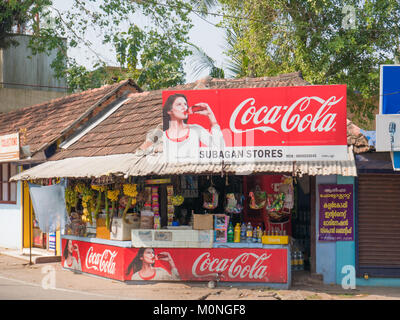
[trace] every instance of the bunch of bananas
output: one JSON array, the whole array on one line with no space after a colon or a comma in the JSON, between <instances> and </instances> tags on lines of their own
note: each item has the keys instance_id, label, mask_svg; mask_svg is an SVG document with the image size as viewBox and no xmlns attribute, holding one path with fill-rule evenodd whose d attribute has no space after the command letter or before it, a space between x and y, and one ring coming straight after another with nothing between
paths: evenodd
<instances>
[{"instance_id":1,"label":"bunch of bananas","mask_svg":"<svg viewBox=\"0 0 400 320\"><path fill-rule=\"evenodd\" d=\"M107 193L107 198L111 200L112 202L112 214L114 214L115 209L115 205L118 200L119 194L120 194L120 190L118 189L114 189L112 190L108 190ZM109 221L106 221L106 224L109 228ZM108 217L107 220L109 219Z\"/></svg>"},{"instance_id":2,"label":"bunch of bananas","mask_svg":"<svg viewBox=\"0 0 400 320\"><path fill-rule=\"evenodd\" d=\"M84 183L80 183L76 184L74 189L77 193L82 194L84 191L86 187Z\"/></svg>"},{"instance_id":3,"label":"bunch of bananas","mask_svg":"<svg viewBox=\"0 0 400 320\"><path fill-rule=\"evenodd\" d=\"M106 186L100 185L91 185L91 187L92 189L100 192L104 192L106 190Z\"/></svg>"},{"instance_id":4,"label":"bunch of bananas","mask_svg":"<svg viewBox=\"0 0 400 320\"><path fill-rule=\"evenodd\" d=\"M123 212L123 221L127 222L125 223L130 223L126 218L127 211L133 206L136 204L136 198L138 194L137 189L137 185L135 184L123 184L123 191L126 196L128 196L128 202Z\"/></svg>"},{"instance_id":5,"label":"bunch of bananas","mask_svg":"<svg viewBox=\"0 0 400 320\"><path fill-rule=\"evenodd\" d=\"M123 184L123 190L124 194L132 198L135 198L138 194L137 189L137 185L135 184Z\"/></svg>"},{"instance_id":6,"label":"bunch of bananas","mask_svg":"<svg viewBox=\"0 0 400 320\"><path fill-rule=\"evenodd\" d=\"M184 201L184 197L182 195L178 194L179 195L176 195L172 197L171 196L171 201L172 205L176 206L180 206Z\"/></svg>"},{"instance_id":7,"label":"bunch of bananas","mask_svg":"<svg viewBox=\"0 0 400 320\"><path fill-rule=\"evenodd\" d=\"M120 190L116 189L112 190L107 190L107 194L108 200L109 198L112 202L116 202L118 199L119 193L120 195Z\"/></svg>"},{"instance_id":8,"label":"bunch of bananas","mask_svg":"<svg viewBox=\"0 0 400 320\"><path fill-rule=\"evenodd\" d=\"M82 205L84 209L83 210L83 218L84 216L86 221L83 222L88 222L92 223L92 217L91 213L92 213L94 209L93 196L93 191L89 188L85 186L82 189Z\"/></svg>"},{"instance_id":9,"label":"bunch of bananas","mask_svg":"<svg viewBox=\"0 0 400 320\"><path fill-rule=\"evenodd\" d=\"M106 186L98 185L91 185L91 188L96 191L98 191L96 206L94 212L95 217L96 219L98 218L98 214L100 210L101 205L101 201L102 193L104 193L107 189L107 187Z\"/></svg>"},{"instance_id":10,"label":"bunch of bananas","mask_svg":"<svg viewBox=\"0 0 400 320\"><path fill-rule=\"evenodd\" d=\"M67 210L67 211L70 215L72 207L76 207L76 205L78 201L78 195L72 187L68 186L65 191L65 198Z\"/></svg>"}]
</instances>

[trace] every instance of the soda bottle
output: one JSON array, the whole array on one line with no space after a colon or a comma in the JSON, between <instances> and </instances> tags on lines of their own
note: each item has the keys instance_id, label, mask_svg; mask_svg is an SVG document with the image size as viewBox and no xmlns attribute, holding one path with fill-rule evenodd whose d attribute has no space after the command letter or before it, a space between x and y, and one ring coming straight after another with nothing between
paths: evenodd
<instances>
[{"instance_id":1,"label":"soda bottle","mask_svg":"<svg viewBox=\"0 0 400 320\"><path fill-rule=\"evenodd\" d=\"M300 270L304 270L304 260L302 251L299 251L298 269Z\"/></svg>"},{"instance_id":2,"label":"soda bottle","mask_svg":"<svg viewBox=\"0 0 400 320\"><path fill-rule=\"evenodd\" d=\"M262 237L263 233L261 227L259 226L257 226L257 242L260 243L262 242Z\"/></svg>"},{"instance_id":3,"label":"soda bottle","mask_svg":"<svg viewBox=\"0 0 400 320\"><path fill-rule=\"evenodd\" d=\"M237 223L234 229L234 241L235 243L239 243L241 239L241 230L240 223Z\"/></svg>"},{"instance_id":4,"label":"soda bottle","mask_svg":"<svg viewBox=\"0 0 400 320\"><path fill-rule=\"evenodd\" d=\"M234 241L234 231L232 223L230 222L228 227L227 236L227 242L229 242L230 243Z\"/></svg>"},{"instance_id":5,"label":"soda bottle","mask_svg":"<svg viewBox=\"0 0 400 320\"><path fill-rule=\"evenodd\" d=\"M252 243L252 236L253 238L252 232L253 234L253 229L251 224L250 221L249 221L247 225L246 232L246 242L250 243L251 241Z\"/></svg>"},{"instance_id":6,"label":"soda bottle","mask_svg":"<svg viewBox=\"0 0 400 320\"><path fill-rule=\"evenodd\" d=\"M291 268L293 272L295 269L295 253L293 250L291 253Z\"/></svg>"},{"instance_id":7,"label":"soda bottle","mask_svg":"<svg viewBox=\"0 0 400 320\"><path fill-rule=\"evenodd\" d=\"M241 226L240 236L240 240L241 242L245 242L246 240L246 226L244 222L243 222Z\"/></svg>"},{"instance_id":8,"label":"soda bottle","mask_svg":"<svg viewBox=\"0 0 400 320\"><path fill-rule=\"evenodd\" d=\"M295 252L294 263L294 270L297 270L295 271L299 270L299 266L300 260L299 251L297 251Z\"/></svg>"},{"instance_id":9,"label":"soda bottle","mask_svg":"<svg viewBox=\"0 0 400 320\"><path fill-rule=\"evenodd\" d=\"M257 243L259 241L257 240L258 238L257 228L255 227L254 226L253 230L252 234L253 233L252 241L253 243Z\"/></svg>"}]
</instances>

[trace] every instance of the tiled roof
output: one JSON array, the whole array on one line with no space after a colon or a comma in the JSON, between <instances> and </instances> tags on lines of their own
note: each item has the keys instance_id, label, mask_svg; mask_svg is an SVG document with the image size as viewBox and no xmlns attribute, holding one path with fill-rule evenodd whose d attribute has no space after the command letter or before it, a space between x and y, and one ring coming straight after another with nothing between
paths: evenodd
<instances>
[{"instance_id":1,"label":"tiled roof","mask_svg":"<svg viewBox=\"0 0 400 320\"><path fill-rule=\"evenodd\" d=\"M301 76L299 72L272 77L232 79L215 79L209 77L195 82L166 89L129 94L131 100L127 102L108 118L89 132L78 141L67 148L55 154L50 160L56 160L73 157L88 156L102 156L114 154L131 153L136 151L143 143L149 130L162 124L162 115L161 111L162 101L162 91L167 90L221 89L232 88L278 87L279 86L299 86L310 85Z\"/></svg>"},{"instance_id":2,"label":"tiled roof","mask_svg":"<svg viewBox=\"0 0 400 320\"><path fill-rule=\"evenodd\" d=\"M354 154L358 154L370 151L372 149L368 142L368 140L361 132L359 127L355 125L352 121L348 120L347 121L347 144L353 146Z\"/></svg>"},{"instance_id":3,"label":"tiled roof","mask_svg":"<svg viewBox=\"0 0 400 320\"><path fill-rule=\"evenodd\" d=\"M72 125L83 116L86 117L85 113L94 106L101 103L109 96L113 96L119 90L127 86L129 87L131 92L140 91L140 88L130 80L126 80L112 85L107 85L100 88L90 90L70 95L39 104L19 109L15 111L3 114L0 114L0 135L19 132L21 137L21 145L29 145L32 154L41 150L55 141Z\"/></svg>"}]
</instances>

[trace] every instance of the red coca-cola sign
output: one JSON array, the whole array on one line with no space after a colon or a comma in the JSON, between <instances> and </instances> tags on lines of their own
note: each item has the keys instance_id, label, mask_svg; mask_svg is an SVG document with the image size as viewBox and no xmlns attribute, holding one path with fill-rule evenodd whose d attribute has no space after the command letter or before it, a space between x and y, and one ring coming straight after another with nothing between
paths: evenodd
<instances>
[{"instance_id":1,"label":"red coca-cola sign","mask_svg":"<svg viewBox=\"0 0 400 320\"><path fill-rule=\"evenodd\" d=\"M288 258L286 249L235 248L124 248L92 243L83 241L63 239L62 243L63 247L62 266L68 269L89 273L108 278L128 281L132 280L139 281L143 280L166 281L204 281L215 280L231 282L253 282L284 283L288 282Z\"/></svg>"},{"instance_id":2,"label":"red coca-cola sign","mask_svg":"<svg viewBox=\"0 0 400 320\"><path fill-rule=\"evenodd\" d=\"M62 247L63 249L61 262L63 267L77 271L79 271L119 280L124 280L123 272L124 262L124 248L114 246L110 246L82 241L67 239L62 239Z\"/></svg>"},{"instance_id":3,"label":"red coca-cola sign","mask_svg":"<svg viewBox=\"0 0 400 320\"><path fill-rule=\"evenodd\" d=\"M346 85L328 85L322 86L285 87L236 89L200 90L163 91L163 99L164 149L167 154L167 160L171 162L187 160L196 161L232 161L237 162L303 160L347 160L347 142ZM192 151L186 151L191 145Z\"/></svg>"}]
</instances>

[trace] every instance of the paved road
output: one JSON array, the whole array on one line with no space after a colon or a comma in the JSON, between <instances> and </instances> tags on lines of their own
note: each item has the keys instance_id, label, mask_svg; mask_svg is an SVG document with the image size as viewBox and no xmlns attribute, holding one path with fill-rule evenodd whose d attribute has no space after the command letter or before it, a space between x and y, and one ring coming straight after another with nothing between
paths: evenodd
<instances>
[{"instance_id":1,"label":"paved road","mask_svg":"<svg viewBox=\"0 0 400 320\"><path fill-rule=\"evenodd\" d=\"M49 300L47 299L56 300L102 300L106 299L108 300L121 299L120 297L110 296L79 291L60 288L45 288L41 285L19 280L11 279L0 276L0 300ZM48 284L44 285L48 287Z\"/></svg>"}]
</instances>

